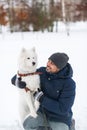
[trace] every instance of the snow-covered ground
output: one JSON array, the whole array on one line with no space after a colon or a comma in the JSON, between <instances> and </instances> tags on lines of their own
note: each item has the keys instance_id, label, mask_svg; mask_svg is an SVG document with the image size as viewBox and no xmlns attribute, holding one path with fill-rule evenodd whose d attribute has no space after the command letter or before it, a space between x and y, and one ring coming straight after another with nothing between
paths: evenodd
<instances>
[{"instance_id":1,"label":"snow-covered ground","mask_svg":"<svg viewBox=\"0 0 87 130\"><path fill-rule=\"evenodd\" d=\"M87 22L82 22L78 23L72 24L70 26L70 35L68 36L66 32L64 24L60 24L59 32L49 33L45 32L45 33L40 32L14 33L8 33L4 30L2 34L0 34L0 74L1 72L0 81L0 130L22 130L19 124L18 105L18 92L16 87L11 84L11 79L13 75L17 72L17 59L19 52L20 51L22 47L30 48L34 46L36 47L36 50L38 54L38 67L46 65L48 58L52 53L57 52L64 52L68 54L70 58L69 62L70 62L73 68L74 73L73 78L76 82L77 86L76 91L76 97L74 105L72 109L74 114L73 117L75 118L76 124L76 130L87 130L87 105L86 101L87 97L87 91L86 93L87 87L87 61L87 57L86 59L87 53Z\"/></svg>"}]
</instances>

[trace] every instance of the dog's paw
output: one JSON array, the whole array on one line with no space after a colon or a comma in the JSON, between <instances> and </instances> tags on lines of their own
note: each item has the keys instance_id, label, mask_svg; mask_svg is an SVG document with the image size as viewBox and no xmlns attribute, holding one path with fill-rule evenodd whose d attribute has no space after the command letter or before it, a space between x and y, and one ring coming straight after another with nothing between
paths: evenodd
<instances>
[{"instance_id":1,"label":"dog's paw","mask_svg":"<svg viewBox=\"0 0 87 130\"><path fill-rule=\"evenodd\" d=\"M35 118L37 117L37 113L30 113L28 116Z\"/></svg>"},{"instance_id":2,"label":"dog's paw","mask_svg":"<svg viewBox=\"0 0 87 130\"><path fill-rule=\"evenodd\" d=\"M40 104L36 99L34 103L35 107L36 112L37 111L39 107Z\"/></svg>"}]
</instances>

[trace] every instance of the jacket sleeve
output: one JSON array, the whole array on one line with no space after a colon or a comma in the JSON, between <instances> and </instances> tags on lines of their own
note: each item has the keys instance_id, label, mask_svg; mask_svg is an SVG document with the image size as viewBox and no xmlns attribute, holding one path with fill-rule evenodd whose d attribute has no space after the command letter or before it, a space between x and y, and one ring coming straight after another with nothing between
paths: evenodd
<instances>
[{"instance_id":1,"label":"jacket sleeve","mask_svg":"<svg viewBox=\"0 0 87 130\"><path fill-rule=\"evenodd\" d=\"M41 106L47 110L48 111L55 114L64 115L69 111L70 111L71 108L74 102L75 96L75 82L70 82L72 83L67 84L69 85L65 84L63 90L59 93L61 93L58 99L59 100L55 100L46 96L44 96L42 101L41 102Z\"/></svg>"},{"instance_id":2,"label":"jacket sleeve","mask_svg":"<svg viewBox=\"0 0 87 130\"><path fill-rule=\"evenodd\" d=\"M11 82L14 86L16 82L16 79L17 75L15 75L11 78Z\"/></svg>"}]
</instances>

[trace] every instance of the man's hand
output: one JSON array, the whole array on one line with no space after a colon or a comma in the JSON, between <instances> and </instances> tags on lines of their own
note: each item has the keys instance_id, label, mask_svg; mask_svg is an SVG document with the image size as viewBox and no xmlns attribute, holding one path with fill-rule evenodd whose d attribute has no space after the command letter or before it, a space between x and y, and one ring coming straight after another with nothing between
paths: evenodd
<instances>
[{"instance_id":1,"label":"man's hand","mask_svg":"<svg viewBox=\"0 0 87 130\"><path fill-rule=\"evenodd\" d=\"M11 79L11 83L16 86L22 89L26 87L26 83L23 81L21 81L21 77L17 78L17 75L16 75Z\"/></svg>"},{"instance_id":2,"label":"man's hand","mask_svg":"<svg viewBox=\"0 0 87 130\"><path fill-rule=\"evenodd\" d=\"M16 83L18 87L22 89L26 87L26 83L23 81L21 81L21 77L17 78L17 79Z\"/></svg>"},{"instance_id":3,"label":"man's hand","mask_svg":"<svg viewBox=\"0 0 87 130\"><path fill-rule=\"evenodd\" d=\"M40 90L39 90L33 94L35 100L39 101L40 102L41 102L44 96L43 92Z\"/></svg>"}]
</instances>

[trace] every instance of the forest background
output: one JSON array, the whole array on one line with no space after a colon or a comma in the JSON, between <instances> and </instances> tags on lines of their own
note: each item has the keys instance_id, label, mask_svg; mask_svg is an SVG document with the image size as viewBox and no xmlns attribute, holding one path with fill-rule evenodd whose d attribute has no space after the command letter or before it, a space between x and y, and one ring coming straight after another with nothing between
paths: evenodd
<instances>
[{"instance_id":1,"label":"forest background","mask_svg":"<svg viewBox=\"0 0 87 130\"><path fill-rule=\"evenodd\" d=\"M4 26L8 28L7 32L8 31L13 32L18 32L35 31L40 31L45 32L43 31L53 32L54 24L56 28L55 31L58 32L59 24L57 24L61 21L64 22L67 28L70 22L85 21L87 20L87 0L76 0L78 1L72 0L0 0L0 32L3 32L3 30L2 26Z\"/></svg>"}]
</instances>

